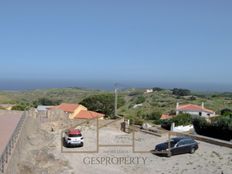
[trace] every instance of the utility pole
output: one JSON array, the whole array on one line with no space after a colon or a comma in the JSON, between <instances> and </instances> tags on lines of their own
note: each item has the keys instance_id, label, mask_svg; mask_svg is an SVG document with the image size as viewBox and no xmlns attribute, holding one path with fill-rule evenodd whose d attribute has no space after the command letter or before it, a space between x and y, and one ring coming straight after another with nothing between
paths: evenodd
<instances>
[{"instance_id":1,"label":"utility pole","mask_svg":"<svg viewBox=\"0 0 232 174\"><path fill-rule=\"evenodd\" d=\"M118 93L117 84L115 84L115 105L114 103L115 108L113 109L115 109L115 113L114 114L116 118L117 116L117 109L118 97Z\"/></svg>"}]
</instances>

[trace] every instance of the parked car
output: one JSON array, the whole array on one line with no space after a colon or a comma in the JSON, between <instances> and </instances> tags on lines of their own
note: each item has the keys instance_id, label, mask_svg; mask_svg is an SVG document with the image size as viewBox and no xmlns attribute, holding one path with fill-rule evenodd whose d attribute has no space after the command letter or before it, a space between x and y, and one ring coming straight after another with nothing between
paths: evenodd
<instances>
[{"instance_id":1,"label":"parked car","mask_svg":"<svg viewBox=\"0 0 232 174\"><path fill-rule=\"evenodd\" d=\"M84 139L82 135L80 130L78 129L70 129L65 131L64 142L64 146L77 146L82 147L84 144L84 140L82 139Z\"/></svg>"},{"instance_id":2,"label":"parked car","mask_svg":"<svg viewBox=\"0 0 232 174\"><path fill-rule=\"evenodd\" d=\"M198 144L195 140L190 137L175 137L170 140L170 150L169 147L169 143L168 141L160 144L156 145L154 151L152 151L156 154L167 154L169 156L186 153L194 153L198 148Z\"/></svg>"}]
</instances>

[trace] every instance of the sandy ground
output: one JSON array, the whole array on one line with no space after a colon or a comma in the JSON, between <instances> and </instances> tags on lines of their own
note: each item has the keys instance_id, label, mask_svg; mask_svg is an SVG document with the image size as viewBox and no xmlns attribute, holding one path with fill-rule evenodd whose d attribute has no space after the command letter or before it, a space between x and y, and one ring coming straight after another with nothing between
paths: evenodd
<instances>
[{"instance_id":1,"label":"sandy ground","mask_svg":"<svg viewBox=\"0 0 232 174\"><path fill-rule=\"evenodd\" d=\"M76 148L68 148L62 147L61 136L65 126L58 128L53 132L50 131L48 126L43 125L43 127L39 132L39 141L38 138L38 134L32 136L28 136L28 141L26 146L25 144L25 152L22 157L19 164L20 168L20 173L26 174L35 173L48 173L55 174L59 173L68 174L86 173L91 174L105 173L116 174L143 174L141 173L150 174L179 174L183 173L190 174L213 174L228 174L232 173L232 149L218 146L202 142L200 142L198 150L193 154L184 154L170 157L170 158L157 156L150 153L133 153L132 147L99 147L99 152L95 153L87 152L97 150L97 137L96 124L91 122L88 124L84 124L78 128L80 128L84 137L84 147ZM114 144L127 145L132 145L132 134L124 133L120 131L120 121L99 129L99 145L112 145ZM167 135L160 137L142 133L143 132L135 132L135 151L149 151L153 149L156 144L167 140ZM110 121L100 121L101 126ZM61 149L63 149L63 153L61 153Z\"/></svg>"}]
</instances>

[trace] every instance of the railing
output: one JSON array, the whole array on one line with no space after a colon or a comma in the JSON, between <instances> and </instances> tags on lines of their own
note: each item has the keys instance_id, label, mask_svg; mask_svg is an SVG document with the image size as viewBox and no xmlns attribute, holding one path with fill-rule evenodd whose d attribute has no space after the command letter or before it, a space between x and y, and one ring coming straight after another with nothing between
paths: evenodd
<instances>
[{"instance_id":1,"label":"railing","mask_svg":"<svg viewBox=\"0 0 232 174\"><path fill-rule=\"evenodd\" d=\"M11 136L10 140L9 140L7 145L6 145L4 150L3 151L1 155L0 153L0 173L4 173L6 168L6 166L9 161L14 149L20 134L25 121L27 116L26 112L24 112L21 117L12 135Z\"/></svg>"}]
</instances>

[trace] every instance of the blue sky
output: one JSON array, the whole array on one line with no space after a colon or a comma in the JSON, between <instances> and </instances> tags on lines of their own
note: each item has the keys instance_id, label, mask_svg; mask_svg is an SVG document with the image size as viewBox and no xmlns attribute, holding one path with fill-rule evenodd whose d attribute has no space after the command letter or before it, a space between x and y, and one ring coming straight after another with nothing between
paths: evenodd
<instances>
[{"instance_id":1,"label":"blue sky","mask_svg":"<svg viewBox=\"0 0 232 174\"><path fill-rule=\"evenodd\" d=\"M0 84L6 88L14 81L21 84L26 81L49 82L54 84L62 82L64 86L75 85L100 83L111 84L118 82L124 84L163 86L196 87L212 88L216 87L232 91L232 16L232 0L178 0L174 1L158 0L73 0L66 1L62 0L42 0L36 1L28 0L12 1L0 1Z\"/></svg>"}]
</instances>

